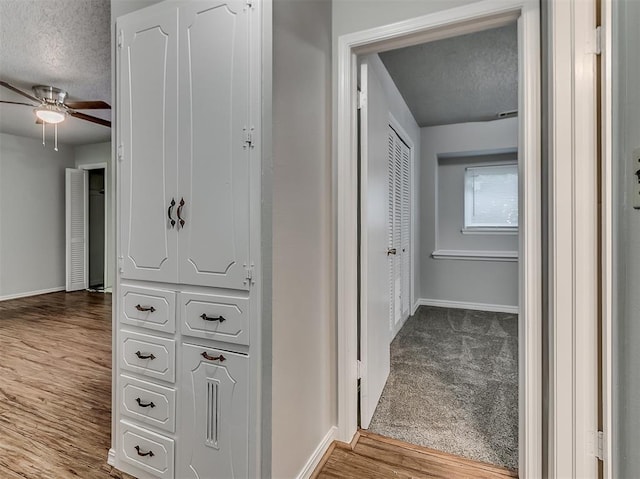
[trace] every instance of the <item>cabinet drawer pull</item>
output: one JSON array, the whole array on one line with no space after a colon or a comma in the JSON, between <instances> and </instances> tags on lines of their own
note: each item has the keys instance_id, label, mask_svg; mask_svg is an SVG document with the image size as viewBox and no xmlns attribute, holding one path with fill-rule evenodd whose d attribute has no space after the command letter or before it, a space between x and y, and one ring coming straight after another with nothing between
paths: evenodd
<instances>
[{"instance_id":1,"label":"cabinet drawer pull","mask_svg":"<svg viewBox=\"0 0 640 479\"><path fill-rule=\"evenodd\" d=\"M173 228L174 227L176 222L172 217L172 210L175 206L176 204L174 199L172 198L171 202L167 211L167 215L170 221L171 228Z\"/></svg>"},{"instance_id":2,"label":"cabinet drawer pull","mask_svg":"<svg viewBox=\"0 0 640 479\"><path fill-rule=\"evenodd\" d=\"M208 321L218 321L221 323L225 321L227 320L222 316L220 316L216 318L207 316L206 313L204 313L200 316L203 320Z\"/></svg>"},{"instance_id":3,"label":"cabinet drawer pull","mask_svg":"<svg viewBox=\"0 0 640 479\"><path fill-rule=\"evenodd\" d=\"M134 307L139 311L144 312L148 311L152 313L156 311L156 309L152 306L148 307L144 307L139 304Z\"/></svg>"},{"instance_id":4,"label":"cabinet drawer pull","mask_svg":"<svg viewBox=\"0 0 640 479\"><path fill-rule=\"evenodd\" d=\"M144 408L149 407L154 408L155 406L156 405L152 402L148 402L150 403L143 404L140 398L136 398L136 402L137 402L139 406Z\"/></svg>"},{"instance_id":5,"label":"cabinet drawer pull","mask_svg":"<svg viewBox=\"0 0 640 479\"><path fill-rule=\"evenodd\" d=\"M177 214L179 221L181 227L184 227L185 223L185 221L182 217L181 214L183 206L184 208L185 202L183 198L181 198L177 211Z\"/></svg>"},{"instance_id":6,"label":"cabinet drawer pull","mask_svg":"<svg viewBox=\"0 0 640 479\"><path fill-rule=\"evenodd\" d=\"M139 351L136 351L136 356L140 359L151 359L151 360L155 359L155 357L152 353L147 355L144 354Z\"/></svg>"},{"instance_id":7,"label":"cabinet drawer pull","mask_svg":"<svg viewBox=\"0 0 640 479\"><path fill-rule=\"evenodd\" d=\"M201 355L206 359L212 361L218 361L222 362L226 360L226 358L221 354L218 356L211 356L206 353L208 352L202 352Z\"/></svg>"},{"instance_id":8,"label":"cabinet drawer pull","mask_svg":"<svg viewBox=\"0 0 640 479\"><path fill-rule=\"evenodd\" d=\"M153 457L154 455L154 454L151 449L147 452L142 452L141 453L140 448L137 444L135 447L135 448L139 456L146 456Z\"/></svg>"}]
</instances>

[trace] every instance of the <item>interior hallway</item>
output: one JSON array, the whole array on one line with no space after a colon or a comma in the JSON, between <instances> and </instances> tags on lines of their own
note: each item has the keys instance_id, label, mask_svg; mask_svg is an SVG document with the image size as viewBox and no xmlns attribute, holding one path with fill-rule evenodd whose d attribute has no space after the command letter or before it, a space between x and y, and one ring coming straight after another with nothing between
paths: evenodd
<instances>
[{"instance_id":1,"label":"interior hallway","mask_svg":"<svg viewBox=\"0 0 640 479\"><path fill-rule=\"evenodd\" d=\"M123 477L105 463L110 445L111 415L111 294L81 292L69 293L62 292L0 302L0 476L4 479L25 479L73 478L92 479Z\"/></svg>"}]
</instances>

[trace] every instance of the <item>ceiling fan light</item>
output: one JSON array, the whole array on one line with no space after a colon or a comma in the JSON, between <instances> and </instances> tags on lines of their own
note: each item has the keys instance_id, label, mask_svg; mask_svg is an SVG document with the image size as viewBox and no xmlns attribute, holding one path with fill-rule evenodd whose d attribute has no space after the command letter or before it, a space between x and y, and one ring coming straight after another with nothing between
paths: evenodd
<instances>
[{"instance_id":1,"label":"ceiling fan light","mask_svg":"<svg viewBox=\"0 0 640 479\"><path fill-rule=\"evenodd\" d=\"M52 124L56 124L61 122L65 120L67 113L63 110L55 106L51 105L43 105L33 110L37 117L44 122Z\"/></svg>"}]
</instances>

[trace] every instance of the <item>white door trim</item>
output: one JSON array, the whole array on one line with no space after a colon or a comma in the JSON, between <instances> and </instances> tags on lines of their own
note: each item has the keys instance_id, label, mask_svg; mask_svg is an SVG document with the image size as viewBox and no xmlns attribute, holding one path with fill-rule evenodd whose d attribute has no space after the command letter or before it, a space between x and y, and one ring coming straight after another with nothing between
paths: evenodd
<instances>
[{"instance_id":1,"label":"white door trim","mask_svg":"<svg viewBox=\"0 0 640 479\"><path fill-rule=\"evenodd\" d=\"M549 342L548 465L547 476L553 478L597 479L596 439L598 398L597 378L598 370L597 340L598 312L598 180L596 102L596 0L569 0L547 3L549 22L549 234Z\"/></svg>"},{"instance_id":2,"label":"white door trim","mask_svg":"<svg viewBox=\"0 0 640 479\"><path fill-rule=\"evenodd\" d=\"M520 246L523 258L520 263L520 330L524 337L520 342L520 477L535 479L542 476L542 354L541 331L542 302L541 273L542 256L541 252L540 99L539 3L534 0L519 0L512 2L485 0L470 5L339 37L338 48L337 159L337 283L338 347L338 424L337 439L349 442L357 430L357 304L358 300L357 187L356 101L357 69L356 55L406 46L504 25L518 18L520 94L519 104L520 116L521 173L522 223Z\"/></svg>"}]
</instances>

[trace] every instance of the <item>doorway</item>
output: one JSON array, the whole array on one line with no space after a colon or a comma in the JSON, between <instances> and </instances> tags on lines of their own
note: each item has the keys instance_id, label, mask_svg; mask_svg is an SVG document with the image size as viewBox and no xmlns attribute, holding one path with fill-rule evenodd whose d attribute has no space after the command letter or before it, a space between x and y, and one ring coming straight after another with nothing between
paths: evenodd
<instances>
[{"instance_id":1,"label":"doorway","mask_svg":"<svg viewBox=\"0 0 640 479\"><path fill-rule=\"evenodd\" d=\"M95 291L103 291L105 287L105 252L106 240L105 236L106 230L105 172L105 168L88 170L88 253L89 289Z\"/></svg>"},{"instance_id":2,"label":"doorway","mask_svg":"<svg viewBox=\"0 0 640 479\"><path fill-rule=\"evenodd\" d=\"M355 83L357 76L357 55L364 55L490 29L517 22L519 76L517 142L519 157L518 168L521 224L517 250L520 256L517 269L518 340L520 347L518 352L519 440L518 468L525 477L539 477L542 463L539 446L541 439L540 400L538 395L541 388L540 319L538 313L541 306L540 276L541 250L537 233L540 229L540 180L538 143L540 138L538 81L539 77L538 40L539 36L538 7L527 3L502 6L483 3L453 10L407 22L402 30L396 25L343 36L339 45L338 140L338 284L339 398L339 433L346 441L350 440L358 425L357 383L369 372L369 365L356 362L358 347L358 311L366 301L358 299L367 286L358 283L358 264L350 259L358 257L358 233L350 226L357 215L358 205L353 199L358 188L357 169L352 166L357 160L357 126L356 115L350 106L355 104ZM510 153L503 151L480 151L480 155ZM361 259L367 254L362 250Z\"/></svg>"}]
</instances>

